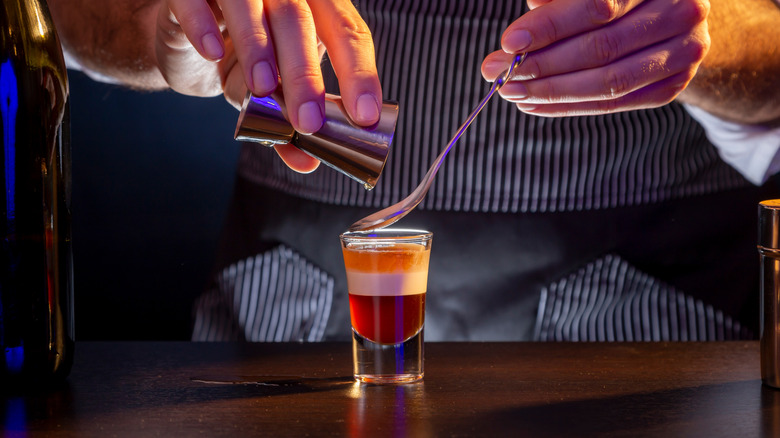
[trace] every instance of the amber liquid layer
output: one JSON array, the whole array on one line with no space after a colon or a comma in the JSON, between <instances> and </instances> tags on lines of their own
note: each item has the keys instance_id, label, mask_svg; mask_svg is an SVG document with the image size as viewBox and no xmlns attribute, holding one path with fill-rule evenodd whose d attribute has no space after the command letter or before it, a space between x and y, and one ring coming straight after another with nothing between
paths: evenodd
<instances>
[{"instance_id":1,"label":"amber liquid layer","mask_svg":"<svg viewBox=\"0 0 780 438\"><path fill-rule=\"evenodd\" d=\"M424 323L425 293L420 294L393 296L372 296L349 294L351 320L353 328L363 337L373 342L381 344L396 344L404 342L419 332Z\"/></svg>"}]
</instances>

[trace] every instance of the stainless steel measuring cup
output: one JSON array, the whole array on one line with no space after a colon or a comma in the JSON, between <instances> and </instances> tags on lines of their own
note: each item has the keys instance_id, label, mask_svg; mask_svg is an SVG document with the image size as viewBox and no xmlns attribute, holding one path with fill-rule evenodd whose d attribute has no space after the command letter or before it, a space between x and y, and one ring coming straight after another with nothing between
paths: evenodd
<instances>
[{"instance_id":1,"label":"stainless steel measuring cup","mask_svg":"<svg viewBox=\"0 0 780 438\"><path fill-rule=\"evenodd\" d=\"M240 141L256 142L268 146L279 144L290 143L329 166L359 182L368 190L374 187L384 167L395 130L399 107L395 102L383 102L379 123L369 127L362 127L354 123L347 114L340 96L330 94L326 94L324 124L318 132L310 135L304 135L295 131L285 116L286 110L283 96L277 92L268 97L258 97L248 93L245 97L239 117L234 138Z\"/></svg>"}]
</instances>

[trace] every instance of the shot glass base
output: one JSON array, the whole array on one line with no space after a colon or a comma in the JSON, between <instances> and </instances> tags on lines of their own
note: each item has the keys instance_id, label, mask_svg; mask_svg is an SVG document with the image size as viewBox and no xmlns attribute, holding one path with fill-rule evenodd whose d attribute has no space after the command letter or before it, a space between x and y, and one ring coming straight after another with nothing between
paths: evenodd
<instances>
[{"instance_id":1,"label":"shot glass base","mask_svg":"<svg viewBox=\"0 0 780 438\"><path fill-rule=\"evenodd\" d=\"M398 384L405 384L417 382L423 380L423 374L412 374L390 375L373 375L363 374L361 375L357 374L354 376L356 381L367 384L389 385Z\"/></svg>"},{"instance_id":2,"label":"shot glass base","mask_svg":"<svg viewBox=\"0 0 780 438\"><path fill-rule=\"evenodd\" d=\"M356 381L368 384L389 385L414 383L423 379L423 330L405 342L397 344L381 344L370 341L353 330L353 352L354 374Z\"/></svg>"}]
</instances>

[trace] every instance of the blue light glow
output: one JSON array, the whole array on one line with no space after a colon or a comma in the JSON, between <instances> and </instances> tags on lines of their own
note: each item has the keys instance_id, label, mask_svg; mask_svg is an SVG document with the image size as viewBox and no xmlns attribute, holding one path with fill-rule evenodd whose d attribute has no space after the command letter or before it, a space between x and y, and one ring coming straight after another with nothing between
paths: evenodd
<instances>
[{"instance_id":1,"label":"blue light glow","mask_svg":"<svg viewBox=\"0 0 780 438\"><path fill-rule=\"evenodd\" d=\"M21 373L24 363L24 346L19 346L15 347L10 347L5 349L5 364L6 368L10 374L17 374Z\"/></svg>"},{"instance_id":2,"label":"blue light glow","mask_svg":"<svg viewBox=\"0 0 780 438\"><path fill-rule=\"evenodd\" d=\"M11 61L8 60L0 65L0 113L2 117L2 123L4 163L4 172L6 196L6 215L9 227L12 227L15 216L15 158L16 140L15 136L16 118L18 107L18 85ZM7 229L7 233L14 233L14 229Z\"/></svg>"},{"instance_id":3,"label":"blue light glow","mask_svg":"<svg viewBox=\"0 0 780 438\"><path fill-rule=\"evenodd\" d=\"M277 110L281 111L279 104L273 99L269 97L258 97L253 95L251 97L252 101L260 105Z\"/></svg>"},{"instance_id":4,"label":"blue light glow","mask_svg":"<svg viewBox=\"0 0 780 438\"><path fill-rule=\"evenodd\" d=\"M2 140L4 159L4 169L6 208L6 214L5 239L15 232L15 176L16 120L18 108L18 88L17 79L10 59L0 64L0 120L2 131ZM24 361L24 347L5 348L5 368L12 373L20 372ZM0 299L0 321L4 320L5 310ZM3 331L0 331L0 345L7 346ZM13 260L11 260L11 269L13 269ZM4 292L0 287L0 295Z\"/></svg>"},{"instance_id":5,"label":"blue light glow","mask_svg":"<svg viewBox=\"0 0 780 438\"><path fill-rule=\"evenodd\" d=\"M4 429L7 431L20 432L20 433L25 431L27 426L27 411L24 398L18 397L14 397L12 398L8 398L5 402L5 420ZM11 434L11 436L27 436L26 432L21 434Z\"/></svg>"}]
</instances>

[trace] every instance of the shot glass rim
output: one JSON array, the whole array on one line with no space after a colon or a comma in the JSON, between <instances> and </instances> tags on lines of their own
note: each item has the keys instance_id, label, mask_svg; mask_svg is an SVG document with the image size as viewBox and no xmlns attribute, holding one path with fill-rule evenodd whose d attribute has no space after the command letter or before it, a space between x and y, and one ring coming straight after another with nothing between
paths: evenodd
<instances>
[{"instance_id":1,"label":"shot glass rim","mask_svg":"<svg viewBox=\"0 0 780 438\"><path fill-rule=\"evenodd\" d=\"M363 242L418 242L432 240L433 233L427 230L408 228L384 228L380 229L367 231L347 231L340 234L340 238L344 243Z\"/></svg>"}]
</instances>

